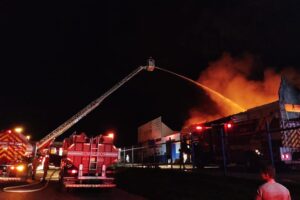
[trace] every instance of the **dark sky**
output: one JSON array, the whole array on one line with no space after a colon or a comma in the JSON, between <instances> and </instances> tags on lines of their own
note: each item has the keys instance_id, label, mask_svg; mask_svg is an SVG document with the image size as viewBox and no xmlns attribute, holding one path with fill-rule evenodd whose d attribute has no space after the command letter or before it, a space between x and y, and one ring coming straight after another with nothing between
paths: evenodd
<instances>
[{"instance_id":1,"label":"dark sky","mask_svg":"<svg viewBox=\"0 0 300 200\"><path fill-rule=\"evenodd\" d=\"M257 59L258 69L268 66L278 70L287 66L300 67L299 55L300 51L300 7L296 1L263 0L193 1L128 1L120 0L98 1L28 1L2 0L0 4L0 25L1 29L0 50L1 83L0 114L0 128L5 129L15 125L23 125L36 141L44 136L103 93L140 65L145 65L149 56L155 58L158 66L183 74L195 80L208 63L218 59L225 51L237 57L248 53ZM117 133L117 142L119 146L135 143L137 136L137 126L159 116L172 128L179 130L189 115L188 111L206 96L204 92L183 81L161 72L146 73L144 71L111 96L98 108L65 134L66 136L74 131L86 131L88 135L95 135L113 128Z\"/></svg>"}]
</instances>

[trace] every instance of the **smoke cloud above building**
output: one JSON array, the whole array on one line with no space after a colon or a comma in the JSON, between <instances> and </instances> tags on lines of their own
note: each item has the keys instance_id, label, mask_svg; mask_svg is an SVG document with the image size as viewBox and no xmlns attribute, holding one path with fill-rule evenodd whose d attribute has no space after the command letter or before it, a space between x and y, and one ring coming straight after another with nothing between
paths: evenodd
<instances>
[{"instance_id":1,"label":"smoke cloud above building","mask_svg":"<svg viewBox=\"0 0 300 200\"><path fill-rule=\"evenodd\" d=\"M260 68L256 65L255 60L252 55L245 55L242 57L235 58L228 53L224 53L220 59L209 63L207 68L199 74L198 82L220 93L235 102L243 108L247 109L273 102L278 100L278 93L281 77L282 74L295 84L299 85L299 81L295 77L299 76L296 70L292 68L287 68L277 73L273 68ZM199 106L191 108L190 113L190 118L186 121L185 126L196 123L213 120L222 117L234 114L240 112L235 107L231 106L217 96L209 92L208 95L212 101L204 103L208 105L199 104ZM260 79L252 79L253 73L260 74ZM206 111L211 109L215 112Z\"/></svg>"}]
</instances>

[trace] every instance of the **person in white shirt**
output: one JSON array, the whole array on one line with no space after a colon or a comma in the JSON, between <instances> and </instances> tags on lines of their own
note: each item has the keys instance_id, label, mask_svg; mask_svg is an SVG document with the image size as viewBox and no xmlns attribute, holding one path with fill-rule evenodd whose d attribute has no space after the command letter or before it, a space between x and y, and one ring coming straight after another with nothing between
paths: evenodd
<instances>
[{"instance_id":1,"label":"person in white shirt","mask_svg":"<svg viewBox=\"0 0 300 200\"><path fill-rule=\"evenodd\" d=\"M272 165L268 165L263 167L260 173L261 177L266 183L265 183L258 188L255 200L291 200L290 192L289 191L286 187L281 184L280 184L275 181L275 169Z\"/></svg>"}]
</instances>

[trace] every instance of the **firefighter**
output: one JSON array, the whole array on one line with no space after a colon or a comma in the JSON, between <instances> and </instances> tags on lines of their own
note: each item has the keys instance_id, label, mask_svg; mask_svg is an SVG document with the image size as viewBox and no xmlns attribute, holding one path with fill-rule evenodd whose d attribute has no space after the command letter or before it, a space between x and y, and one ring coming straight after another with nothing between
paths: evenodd
<instances>
[{"instance_id":1,"label":"firefighter","mask_svg":"<svg viewBox=\"0 0 300 200\"><path fill-rule=\"evenodd\" d=\"M39 156L38 156L34 158L33 157L32 168L32 180L35 180L37 168L40 162L39 160Z\"/></svg>"},{"instance_id":2,"label":"firefighter","mask_svg":"<svg viewBox=\"0 0 300 200\"><path fill-rule=\"evenodd\" d=\"M180 160L179 159L180 169L183 169L181 168L185 169L185 165L184 158L183 154L185 153L183 151L180 147L179 151L180 155L179 154L180 158L179 156Z\"/></svg>"},{"instance_id":3,"label":"firefighter","mask_svg":"<svg viewBox=\"0 0 300 200\"><path fill-rule=\"evenodd\" d=\"M44 182L46 180L47 174L49 167L49 155L47 155L44 157L43 170L44 172L43 177Z\"/></svg>"},{"instance_id":4,"label":"firefighter","mask_svg":"<svg viewBox=\"0 0 300 200\"><path fill-rule=\"evenodd\" d=\"M180 151L180 168L181 170L181 165L183 165L183 169L185 169L185 165L186 161L184 158L184 155L188 155L186 156L190 155L190 151L189 147L187 143L187 138L183 136L182 135L180 146L181 144L181 147L179 151Z\"/></svg>"}]
</instances>

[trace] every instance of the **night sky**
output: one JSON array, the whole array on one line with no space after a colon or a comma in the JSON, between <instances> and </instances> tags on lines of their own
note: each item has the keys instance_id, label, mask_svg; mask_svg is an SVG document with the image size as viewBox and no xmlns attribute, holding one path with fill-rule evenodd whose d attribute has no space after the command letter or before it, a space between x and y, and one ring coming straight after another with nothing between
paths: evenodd
<instances>
[{"instance_id":1,"label":"night sky","mask_svg":"<svg viewBox=\"0 0 300 200\"><path fill-rule=\"evenodd\" d=\"M27 132L33 135L33 140L38 140L53 130L96 98L101 95L137 67L146 64L146 59L151 56L155 59L158 66L174 71L196 80L201 72L210 62L219 59L226 52L237 58L249 53L254 58L257 66L251 78L260 79L263 68L271 67L277 70L291 66L297 69L300 65L300 14L298 1L260 0L196 1L128 1L120 0L98 1L28 1L2 0L0 4L0 24L1 28L0 51L1 82L0 115L0 129L6 129L18 125L24 126ZM180 130L184 122L189 116L189 108L200 104L208 97L205 93L192 85L162 72L142 72L110 97L94 111L67 132L64 137L75 131L84 131L89 135L96 135L113 129L117 134L117 145L121 146L136 143L138 126L160 115L173 130Z\"/></svg>"}]
</instances>

